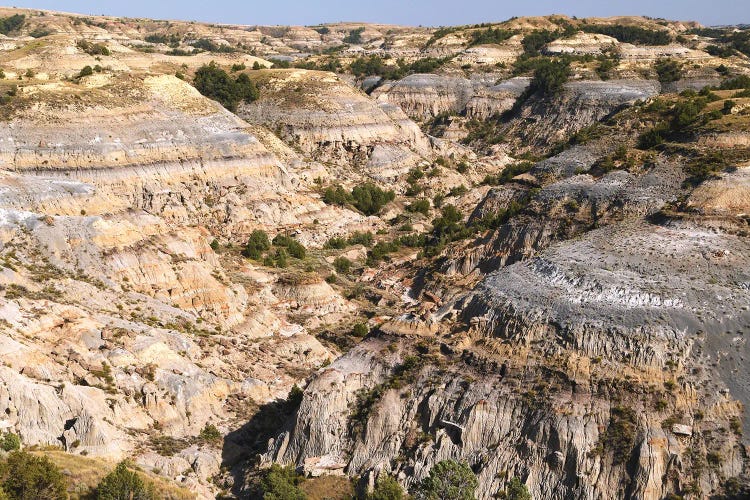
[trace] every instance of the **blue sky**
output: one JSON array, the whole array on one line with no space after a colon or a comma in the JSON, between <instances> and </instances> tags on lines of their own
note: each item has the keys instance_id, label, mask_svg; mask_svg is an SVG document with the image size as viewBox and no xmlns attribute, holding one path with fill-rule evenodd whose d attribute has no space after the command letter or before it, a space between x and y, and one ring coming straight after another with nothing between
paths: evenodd
<instances>
[{"instance_id":1,"label":"blue sky","mask_svg":"<svg viewBox=\"0 0 750 500\"><path fill-rule=\"evenodd\" d=\"M370 22L431 26L499 21L515 16L555 14L567 14L573 16L645 15L681 20L696 20L704 24L727 24L750 23L750 0L494 0L325 0L321 1L301 0L120 0L14 0L13 6L67 11L79 13L246 24L299 24L306 25L327 22L347 21Z\"/></svg>"}]
</instances>

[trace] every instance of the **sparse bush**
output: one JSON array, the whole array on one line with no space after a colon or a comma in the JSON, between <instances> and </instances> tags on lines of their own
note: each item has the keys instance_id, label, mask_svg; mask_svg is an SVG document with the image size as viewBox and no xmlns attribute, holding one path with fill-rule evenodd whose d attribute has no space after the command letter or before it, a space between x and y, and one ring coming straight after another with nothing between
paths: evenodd
<instances>
[{"instance_id":1,"label":"sparse bush","mask_svg":"<svg viewBox=\"0 0 750 500\"><path fill-rule=\"evenodd\" d=\"M565 60L558 60L544 59L536 68L530 85L527 91L528 94L538 93L544 96L553 95L558 93L562 90L570 75L570 64Z\"/></svg>"},{"instance_id":2,"label":"sparse bush","mask_svg":"<svg viewBox=\"0 0 750 500\"><path fill-rule=\"evenodd\" d=\"M81 69L77 77L79 79L84 77L93 75L94 72L92 67L87 65Z\"/></svg>"},{"instance_id":3,"label":"sparse bush","mask_svg":"<svg viewBox=\"0 0 750 500\"><path fill-rule=\"evenodd\" d=\"M347 240L341 237L332 237L325 243L324 247L327 249L342 249L346 248L347 244Z\"/></svg>"},{"instance_id":4,"label":"sparse bush","mask_svg":"<svg viewBox=\"0 0 750 500\"><path fill-rule=\"evenodd\" d=\"M487 27L488 28L471 32L470 35L469 46L488 44L498 44L512 37L517 32L498 28Z\"/></svg>"},{"instance_id":5,"label":"sparse bush","mask_svg":"<svg viewBox=\"0 0 750 500\"><path fill-rule=\"evenodd\" d=\"M619 41L625 43L648 45L668 45L671 41L671 37L667 31L659 30L654 30L638 26L632 26L619 24L611 25L595 25L585 24L580 27L584 32L603 34L615 38Z\"/></svg>"},{"instance_id":6,"label":"sparse bush","mask_svg":"<svg viewBox=\"0 0 750 500\"><path fill-rule=\"evenodd\" d=\"M220 45L211 40L204 38L202 38L190 43L195 49L201 50L209 52L220 53L230 53L237 52L235 48L225 44Z\"/></svg>"},{"instance_id":7,"label":"sparse bush","mask_svg":"<svg viewBox=\"0 0 750 500\"><path fill-rule=\"evenodd\" d=\"M353 189L351 194L354 206L359 210L366 215L377 215L385 205L395 199L395 194L393 190L385 191L371 183L366 183L360 186L357 186Z\"/></svg>"},{"instance_id":8,"label":"sparse bush","mask_svg":"<svg viewBox=\"0 0 750 500\"><path fill-rule=\"evenodd\" d=\"M609 424L604 434L600 439L600 443L604 449L610 450L613 455L613 463L617 465L625 462L630 455L635 442L636 432L636 416L634 411L630 408L619 406L611 408Z\"/></svg>"},{"instance_id":9,"label":"sparse bush","mask_svg":"<svg viewBox=\"0 0 750 500\"><path fill-rule=\"evenodd\" d=\"M300 243L294 239L288 236L279 234L273 240L273 244L276 246L285 248L289 254L291 256L298 259L304 259L306 255L306 250L304 246Z\"/></svg>"}]
</instances>

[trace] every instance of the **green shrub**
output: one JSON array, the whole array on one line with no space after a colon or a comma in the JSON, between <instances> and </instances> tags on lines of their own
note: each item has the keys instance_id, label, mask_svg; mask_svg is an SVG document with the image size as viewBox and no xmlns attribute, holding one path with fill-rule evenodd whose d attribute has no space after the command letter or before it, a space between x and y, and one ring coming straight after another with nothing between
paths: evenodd
<instances>
[{"instance_id":1,"label":"green shrub","mask_svg":"<svg viewBox=\"0 0 750 500\"><path fill-rule=\"evenodd\" d=\"M597 57L598 63L596 71L601 80L609 80L611 75L611 71L616 67L618 62L616 58L610 57L605 56L607 55L601 55Z\"/></svg>"},{"instance_id":2,"label":"green shrub","mask_svg":"<svg viewBox=\"0 0 750 500\"><path fill-rule=\"evenodd\" d=\"M97 500L153 500L155 497L153 484L149 482L144 481L136 472L129 470L125 462L120 462L113 471L103 478L96 488L96 496Z\"/></svg>"},{"instance_id":3,"label":"green shrub","mask_svg":"<svg viewBox=\"0 0 750 500\"><path fill-rule=\"evenodd\" d=\"M341 237L332 237L325 243L324 247L327 249L342 249L346 248L347 244L347 240Z\"/></svg>"},{"instance_id":4,"label":"green shrub","mask_svg":"<svg viewBox=\"0 0 750 500\"><path fill-rule=\"evenodd\" d=\"M660 124L650 129L639 136L638 141L638 148L644 150L649 149L664 143L665 139L665 135L670 131L666 124Z\"/></svg>"},{"instance_id":5,"label":"green shrub","mask_svg":"<svg viewBox=\"0 0 750 500\"><path fill-rule=\"evenodd\" d=\"M562 90L570 75L570 64L565 60L544 59L537 67L534 72L533 78L527 91L528 94L538 93L544 96L557 94Z\"/></svg>"},{"instance_id":6,"label":"green shrub","mask_svg":"<svg viewBox=\"0 0 750 500\"><path fill-rule=\"evenodd\" d=\"M659 83L665 84L677 81L682 78L682 65L678 62L672 59L661 59L656 62L655 67L658 77Z\"/></svg>"},{"instance_id":7,"label":"green shrub","mask_svg":"<svg viewBox=\"0 0 750 500\"><path fill-rule=\"evenodd\" d=\"M219 45L211 40L205 38L201 38L189 44L197 49L209 52L220 53L231 53L236 52L236 49L228 45L223 44Z\"/></svg>"},{"instance_id":8,"label":"green shrub","mask_svg":"<svg viewBox=\"0 0 750 500\"><path fill-rule=\"evenodd\" d=\"M288 254L284 248L277 248L276 253L274 257L274 265L279 268L286 268L288 264Z\"/></svg>"},{"instance_id":9,"label":"green shrub","mask_svg":"<svg viewBox=\"0 0 750 500\"><path fill-rule=\"evenodd\" d=\"M360 244L364 246L369 248L373 245L374 237L371 231L363 232L356 231L350 235L348 239L348 245L356 245Z\"/></svg>"},{"instance_id":10,"label":"green shrub","mask_svg":"<svg viewBox=\"0 0 750 500\"><path fill-rule=\"evenodd\" d=\"M109 56L111 51L103 44L99 43L93 43L86 40L78 40L76 46L81 50L90 55L95 56L100 55Z\"/></svg>"},{"instance_id":11,"label":"green shrub","mask_svg":"<svg viewBox=\"0 0 750 500\"><path fill-rule=\"evenodd\" d=\"M525 53L529 55L537 55L545 45L553 41L558 37L558 33L547 30L538 30L526 35L523 40L522 43Z\"/></svg>"},{"instance_id":12,"label":"green shrub","mask_svg":"<svg viewBox=\"0 0 750 500\"><path fill-rule=\"evenodd\" d=\"M406 498L404 491L396 479L391 476L384 473L381 473L376 482L373 491L367 495L366 500L402 500Z\"/></svg>"},{"instance_id":13,"label":"green shrub","mask_svg":"<svg viewBox=\"0 0 750 500\"><path fill-rule=\"evenodd\" d=\"M614 406L610 412L610 420L607 429L604 434L599 440L604 449L610 450L613 455L613 463L616 465L623 463L629 458L635 443L636 433L636 416L634 411L630 408L619 406Z\"/></svg>"},{"instance_id":14,"label":"green shrub","mask_svg":"<svg viewBox=\"0 0 750 500\"><path fill-rule=\"evenodd\" d=\"M506 489L505 500L533 500L525 484L517 477L513 477L509 483L508 488Z\"/></svg>"},{"instance_id":15,"label":"green shrub","mask_svg":"<svg viewBox=\"0 0 750 500\"><path fill-rule=\"evenodd\" d=\"M163 44L168 45L174 48L178 46L181 41L181 37L176 34L150 34L143 39L147 42L157 44Z\"/></svg>"},{"instance_id":16,"label":"green shrub","mask_svg":"<svg viewBox=\"0 0 750 500\"><path fill-rule=\"evenodd\" d=\"M46 28L38 27L28 33L30 34L28 35L34 38L42 38L47 36L53 33L54 32Z\"/></svg>"},{"instance_id":17,"label":"green shrub","mask_svg":"<svg viewBox=\"0 0 750 500\"><path fill-rule=\"evenodd\" d=\"M425 198L420 199L416 200L407 206L406 209L407 211L416 213L420 213L426 216L429 214L430 204L429 200Z\"/></svg>"},{"instance_id":18,"label":"green shrub","mask_svg":"<svg viewBox=\"0 0 750 500\"><path fill-rule=\"evenodd\" d=\"M84 77L93 75L94 72L92 67L87 65L88 66L86 66L82 68L77 76L79 79Z\"/></svg>"},{"instance_id":19,"label":"green shrub","mask_svg":"<svg viewBox=\"0 0 750 500\"><path fill-rule=\"evenodd\" d=\"M300 259L304 259L306 255L306 250L304 246L300 243L294 239L285 235L278 234L273 240L273 244L276 246L285 248L289 255L295 258Z\"/></svg>"},{"instance_id":20,"label":"green shrub","mask_svg":"<svg viewBox=\"0 0 750 500\"><path fill-rule=\"evenodd\" d=\"M722 113L726 115L731 113L731 111L734 107L736 104L736 102L732 100L725 100L723 104Z\"/></svg>"},{"instance_id":21,"label":"green shrub","mask_svg":"<svg viewBox=\"0 0 750 500\"><path fill-rule=\"evenodd\" d=\"M261 230L254 230L251 234L245 246L242 251L242 255L255 260L259 260L264 252L270 249L270 243L267 234Z\"/></svg>"},{"instance_id":22,"label":"green shrub","mask_svg":"<svg viewBox=\"0 0 750 500\"><path fill-rule=\"evenodd\" d=\"M366 215L375 215L379 213L383 206L395 199L395 194L393 190L385 191L371 183L366 183L360 186L357 186L353 189L351 194L354 206L359 210Z\"/></svg>"},{"instance_id":23,"label":"green shrub","mask_svg":"<svg viewBox=\"0 0 750 500\"><path fill-rule=\"evenodd\" d=\"M223 436L216 426L212 424L207 423L204 427L199 434L199 439L203 441L211 443L215 443L221 441Z\"/></svg>"},{"instance_id":24,"label":"green shrub","mask_svg":"<svg viewBox=\"0 0 750 500\"><path fill-rule=\"evenodd\" d=\"M346 257L340 256L335 259L333 263L335 269L337 273L342 274L346 274L350 272L352 266L352 262Z\"/></svg>"},{"instance_id":25,"label":"green shrub","mask_svg":"<svg viewBox=\"0 0 750 500\"><path fill-rule=\"evenodd\" d=\"M263 500L306 500L306 496L299 486L305 479L297 474L292 466L287 466L283 467L277 464L273 464L267 471L264 476L261 483L263 495Z\"/></svg>"},{"instance_id":26,"label":"green shrub","mask_svg":"<svg viewBox=\"0 0 750 500\"><path fill-rule=\"evenodd\" d=\"M17 500L63 500L68 498L65 478L59 469L46 457L38 457L29 453L19 451L15 451L9 454L5 462L0 465L0 485L10 499Z\"/></svg>"},{"instance_id":27,"label":"green shrub","mask_svg":"<svg viewBox=\"0 0 750 500\"><path fill-rule=\"evenodd\" d=\"M350 31L347 36L342 39L343 43L354 44L359 44L363 42L361 34L365 31L365 27L360 27Z\"/></svg>"},{"instance_id":28,"label":"green shrub","mask_svg":"<svg viewBox=\"0 0 750 500\"><path fill-rule=\"evenodd\" d=\"M352 333L352 335L359 338L365 337L369 332L369 329L366 324L362 323L358 323L353 326Z\"/></svg>"},{"instance_id":29,"label":"green shrub","mask_svg":"<svg viewBox=\"0 0 750 500\"><path fill-rule=\"evenodd\" d=\"M475 475L469 466L464 463L460 463L450 460L446 460L439 462L433 466L428 475L420 484L416 498L427 500L473 500L475 490L478 485L478 481Z\"/></svg>"},{"instance_id":30,"label":"green shrub","mask_svg":"<svg viewBox=\"0 0 750 500\"><path fill-rule=\"evenodd\" d=\"M351 195L342 185L337 185L335 186L330 186L326 188L323 194L323 202L329 205L333 205L344 206L353 201Z\"/></svg>"},{"instance_id":31,"label":"green shrub","mask_svg":"<svg viewBox=\"0 0 750 500\"><path fill-rule=\"evenodd\" d=\"M0 440L0 449L7 452L16 451L20 449L21 445L21 440L19 436L11 432L6 432Z\"/></svg>"},{"instance_id":32,"label":"green shrub","mask_svg":"<svg viewBox=\"0 0 750 500\"><path fill-rule=\"evenodd\" d=\"M194 77L193 84L198 91L203 95L220 103L228 110L234 112L240 102L251 102L255 100L259 97L258 89L246 74L242 72L235 80L227 74L227 72L220 68L212 61L210 64L201 66L196 72Z\"/></svg>"},{"instance_id":33,"label":"green shrub","mask_svg":"<svg viewBox=\"0 0 750 500\"><path fill-rule=\"evenodd\" d=\"M725 90L750 89L750 76L746 75L740 75L733 78L728 79L722 82L718 89Z\"/></svg>"},{"instance_id":34,"label":"green shrub","mask_svg":"<svg viewBox=\"0 0 750 500\"><path fill-rule=\"evenodd\" d=\"M367 265L372 267L378 262L385 260L389 260L389 254L399 250L399 244L395 240L390 242L379 242L368 252L367 259Z\"/></svg>"}]
</instances>

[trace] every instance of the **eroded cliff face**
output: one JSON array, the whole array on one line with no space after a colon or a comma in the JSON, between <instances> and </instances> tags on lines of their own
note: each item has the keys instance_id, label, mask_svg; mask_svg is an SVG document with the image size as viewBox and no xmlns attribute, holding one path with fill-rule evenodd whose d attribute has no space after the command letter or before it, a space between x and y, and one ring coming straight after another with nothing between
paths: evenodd
<instances>
[{"instance_id":1,"label":"eroded cliff face","mask_svg":"<svg viewBox=\"0 0 750 500\"><path fill-rule=\"evenodd\" d=\"M693 489L706 492L718 489L723 477L742 475L748 458L740 436L729 431L742 417L743 390L726 390L737 385L729 368L748 354L740 333L748 329L747 278L735 268L748 255L747 240L735 233L685 220L654 224L633 223L594 230L578 240L556 244L534 257L489 274L471 293L439 308L427 321L453 325L449 334L395 334L409 330L385 327L382 335L367 341L329 367L308 386L293 427L270 445L269 459L298 464L313 472L332 469L354 475L392 473L414 486L438 460L450 459L467 461L480 479L476 498L492 498L511 476L523 476L534 498L663 498L666 494ZM719 374L705 367L718 366Z\"/></svg>"}]
</instances>

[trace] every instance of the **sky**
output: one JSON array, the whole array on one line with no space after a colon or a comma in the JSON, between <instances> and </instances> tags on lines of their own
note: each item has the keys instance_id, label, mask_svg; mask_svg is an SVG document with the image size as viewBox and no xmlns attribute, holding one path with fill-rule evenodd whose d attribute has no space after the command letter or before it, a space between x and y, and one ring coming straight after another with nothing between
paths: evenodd
<instances>
[{"instance_id":1,"label":"sky","mask_svg":"<svg viewBox=\"0 0 750 500\"><path fill-rule=\"evenodd\" d=\"M119 16L199 21L231 24L310 25L343 21L369 22L420 26L436 26L501 21L513 16L564 14L581 17L623 15L645 15L676 20L696 20L706 25L750 23L750 0L500 0L260 0L75 0L14 0L11 6L55 10L95 15L100 14Z\"/></svg>"}]
</instances>

